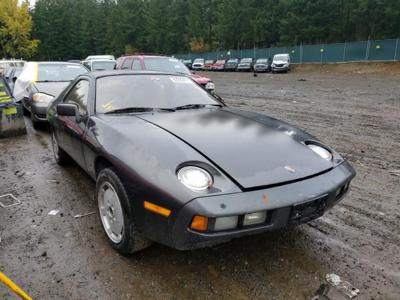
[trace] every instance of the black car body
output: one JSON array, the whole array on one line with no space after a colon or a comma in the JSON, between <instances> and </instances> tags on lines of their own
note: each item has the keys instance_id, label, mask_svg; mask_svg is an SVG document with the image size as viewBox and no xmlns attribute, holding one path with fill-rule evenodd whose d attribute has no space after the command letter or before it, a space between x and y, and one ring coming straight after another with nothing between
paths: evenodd
<instances>
[{"instance_id":1,"label":"black car body","mask_svg":"<svg viewBox=\"0 0 400 300\"><path fill-rule=\"evenodd\" d=\"M17 79L14 86L14 96L18 102L21 102L25 110L30 112L33 126L38 127L42 123L47 123L46 114L49 103L62 92L69 83L81 74L87 73L88 71L83 65L79 64L63 62L28 62L25 65L20 75Z\"/></svg>"},{"instance_id":2,"label":"black car body","mask_svg":"<svg viewBox=\"0 0 400 300\"><path fill-rule=\"evenodd\" d=\"M227 71L236 71L239 61L239 59L235 58L230 58L232 59L228 59L225 65L224 70Z\"/></svg>"},{"instance_id":3,"label":"black car body","mask_svg":"<svg viewBox=\"0 0 400 300\"><path fill-rule=\"evenodd\" d=\"M51 105L48 111L48 118L51 126L53 146L57 163L64 164L70 156L97 182L96 195L99 205L100 220L112 246L123 254L131 253L148 245L145 241L150 240L183 250L214 245L240 236L259 233L309 221L320 216L339 201L348 190L350 182L355 175L353 168L336 152L305 132L278 120L256 113L243 111L227 107L187 77L178 75L151 72L143 73L118 71L111 73L92 73L78 77Z\"/></svg>"},{"instance_id":4,"label":"black car body","mask_svg":"<svg viewBox=\"0 0 400 300\"><path fill-rule=\"evenodd\" d=\"M239 63L237 67L237 71L252 71L253 69L253 58L242 58Z\"/></svg>"},{"instance_id":5,"label":"black car body","mask_svg":"<svg viewBox=\"0 0 400 300\"><path fill-rule=\"evenodd\" d=\"M267 58L260 58L258 59L257 59L254 65L254 72L270 72L271 70L271 64L272 60Z\"/></svg>"}]
</instances>

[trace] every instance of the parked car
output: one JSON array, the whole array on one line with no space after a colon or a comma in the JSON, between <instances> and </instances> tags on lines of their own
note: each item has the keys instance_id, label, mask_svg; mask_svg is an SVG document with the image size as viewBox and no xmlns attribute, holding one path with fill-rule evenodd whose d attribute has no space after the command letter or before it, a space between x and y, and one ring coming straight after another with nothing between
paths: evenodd
<instances>
[{"instance_id":1,"label":"parked car","mask_svg":"<svg viewBox=\"0 0 400 300\"><path fill-rule=\"evenodd\" d=\"M9 88L12 93L13 91L15 82L21 73L23 68L21 67L10 67L12 68L8 68L6 72L4 74L4 79Z\"/></svg>"},{"instance_id":2,"label":"parked car","mask_svg":"<svg viewBox=\"0 0 400 300\"><path fill-rule=\"evenodd\" d=\"M23 67L23 66L25 62L21 60L0 60L0 76L4 74L4 73L8 68L15 67Z\"/></svg>"},{"instance_id":3,"label":"parked car","mask_svg":"<svg viewBox=\"0 0 400 300\"><path fill-rule=\"evenodd\" d=\"M198 58L194 60L192 66L192 70L203 70L204 68L205 60L202 58Z\"/></svg>"},{"instance_id":4,"label":"parked car","mask_svg":"<svg viewBox=\"0 0 400 300\"><path fill-rule=\"evenodd\" d=\"M186 60L184 60L182 61L185 66L190 69L192 68L192 60L188 59Z\"/></svg>"},{"instance_id":5,"label":"parked car","mask_svg":"<svg viewBox=\"0 0 400 300\"><path fill-rule=\"evenodd\" d=\"M340 201L347 192L355 173L351 165L335 151L307 133L284 122L261 114L230 108L183 75L154 72L115 71L92 73L79 76L50 106L47 116L50 123L53 151L56 162L62 166L72 157L96 182L96 197L99 217L107 239L113 248L126 255L149 246L151 241L182 250L209 246L228 241L235 238L308 222L321 216Z\"/></svg>"},{"instance_id":6,"label":"parked car","mask_svg":"<svg viewBox=\"0 0 400 300\"><path fill-rule=\"evenodd\" d=\"M92 60L115 60L115 57L112 55L91 55L87 57L86 57L85 61Z\"/></svg>"},{"instance_id":7,"label":"parked car","mask_svg":"<svg viewBox=\"0 0 400 300\"><path fill-rule=\"evenodd\" d=\"M79 75L89 72L83 65L79 64L63 62L27 62L24 67L14 86L14 96L17 101L22 103L25 110L30 112L32 123L34 128L38 128L40 124L47 122L46 116L46 112L50 102L61 93L64 88Z\"/></svg>"},{"instance_id":8,"label":"parked car","mask_svg":"<svg viewBox=\"0 0 400 300\"><path fill-rule=\"evenodd\" d=\"M152 71L171 72L180 74L184 74L190 77L200 85L204 87L207 91L214 92L215 86L211 79L198 74L194 74L181 62L177 59L165 56L153 55L134 55L132 56L124 56L118 59L117 62L116 69L127 70L133 70L137 71L144 70Z\"/></svg>"},{"instance_id":9,"label":"parked car","mask_svg":"<svg viewBox=\"0 0 400 300\"><path fill-rule=\"evenodd\" d=\"M224 59L222 60L218 60L213 64L212 69L214 71L224 71L225 67L226 60Z\"/></svg>"},{"instance_id":10,"label":"parked car","mask_svg":"<svg viewBox=\"0 0 400 300\"><path fill-rule=\"evenodd\" d=\"M275 56L274 54L273 60L271 65L271 69L273 73L278 72L288 72L290 69L290 55L288 54L276 54Z\"/></svg>"},{"instance_id":11,"label":"parked car","mask_svg":"<svg viewBox=\"0 0 400 300\"><path fill-rule=\"evenodd\" d=\"M251 58L242 58L239 63L237 67L237 71L252 71L253 69L253 59Z\"/></svg>"},{"instance_id":12,"label":"parked car","mask_svg":"<svg viewBox=\"0 0 400 300\"><path fill-rule=\"evenodd\" d=\"M83 62L83 65L89 70L93 72L95 71L99 71L112 70L115 68L116 62L115 60L109 60L97 59L95 60L88 60Z\"/></svg>"},{"instance_id":13,"label":"parked car","mask_svg":"<svg viewBox=\"0 0 400 300\"><path fill-rule=\"evenodd\" d=\"M206 60L204 64L204 70L209 71L213 70L212 69L213 63L214 65L215 60Z\"/></svg>"},{"instance_id":14,"label":"parked car","mask_svg":"<svg viewBox=\"0 0 400 300\"><path fill-rule=\"evenodd\" d=\"M233 59L228 59L228 60L225 65L224 69L226 70L224 71L236 71L239 61L239 59L235 58L231 58Z\"/></svg>"},{"instance_id":15,"label":"parked car","mask_svg":"<svg viewBox=\"0 0 400 300\"><path fill-rule=\"evenodd\" d=\"M270 72L271 70L271 60L267 58L261 58L257 59L254 65L254 72Z\"/></svg>"}]
</instances>

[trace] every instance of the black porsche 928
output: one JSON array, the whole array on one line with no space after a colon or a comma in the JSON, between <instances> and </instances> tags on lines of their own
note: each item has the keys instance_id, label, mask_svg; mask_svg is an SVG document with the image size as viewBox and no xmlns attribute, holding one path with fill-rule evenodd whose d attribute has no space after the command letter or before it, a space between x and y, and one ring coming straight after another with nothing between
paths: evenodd
<instances>
[{"instance_id":1,"label":"black porsche 928","mask_svg":"<svg viewBox=\"0 0 400 300\"><path fill-rule=\"evenodd\" d=\"M164 73L119 71L94 73L79 76L50 106L47 115L51 127L54 155L58 164L63 165L72 159L96 181L96 197L100 220L109 241L114 248L123 254L129 254L147 247L153 241L183 250L204 247L224 242L245 235L254 234L303 223L319 217L341 200L348 190L356 171L338 153L309 134L286 123L258 113L229 108L216 96L209 93L186 76Z\"/></svg>"}]
</instances>

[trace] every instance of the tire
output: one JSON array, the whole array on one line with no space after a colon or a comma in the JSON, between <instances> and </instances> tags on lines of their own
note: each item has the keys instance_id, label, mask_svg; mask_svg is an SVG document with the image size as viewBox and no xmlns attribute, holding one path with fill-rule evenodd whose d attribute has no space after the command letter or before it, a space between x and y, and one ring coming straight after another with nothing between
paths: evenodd
<instances>
[{"instance_id":1,"label":"tire","mask_svg":"<svg viewBox=\"0 0 400 300\"><path fill-rule=\"evenodd\" d=\"M150 246L151 242L142 235L138 230L134 222L129 197L126 188L117 174L114 168L103 168L100 172L97 178L96 189L96 193L95 197L98 204L98 210L99 218L106 236L111 246L116 250L123 255L129 255L144 249Z\"/></svg>"},{"instance_id":2,"label":"tire","mask_svg":"<svg viewBox=\"0 0 400 300\"><path fill-rule=\"evenodd\" d=\"M58 165L63 166L69 164L71 159L70 158L68 154L62 149L59 146L57 141L55 137L54 130L52 130L51 136L53 153L55 160L56 161Z\"/></svg>"},{"instance_id":3,"label":"tire","mask_svg":"<svg viewBox=\"0 0 400 300\"><path fill-rule=\"evenodd\" d=\"M32 125L35 130L39 130L43 128L42 127L40 123L34 120L32 116L34 115L32 113L31 116Z\"/></svg>"}]
</instances>

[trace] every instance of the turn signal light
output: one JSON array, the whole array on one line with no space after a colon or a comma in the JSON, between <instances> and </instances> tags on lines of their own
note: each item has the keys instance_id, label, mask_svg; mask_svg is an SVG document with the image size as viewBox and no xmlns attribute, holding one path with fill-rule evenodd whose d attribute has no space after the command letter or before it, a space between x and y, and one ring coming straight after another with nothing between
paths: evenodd
<instances>
[{"instance_id":1,"label":"turn signal light","mask_svg":"<svg viewBox=\"0 0 400 300\"><path fill-rule=\"evenodd\" d=\"M190 227L192 229L199 231L207 231L208 227L208 218L203 216L195 216L192 221Z\"/></svg>"},{"instance_id":2,"label":"turn signal light","mask_svg":"<svg viewBox=\"0 0 400 300\"><path fill-rule=\"evenodd\" d=\"M155 213L162 215L166 217L169 217L171 213L171 210L168 209L155 204L147 201L144 201L144 208Z\"/></svg>"}]
</instances>

